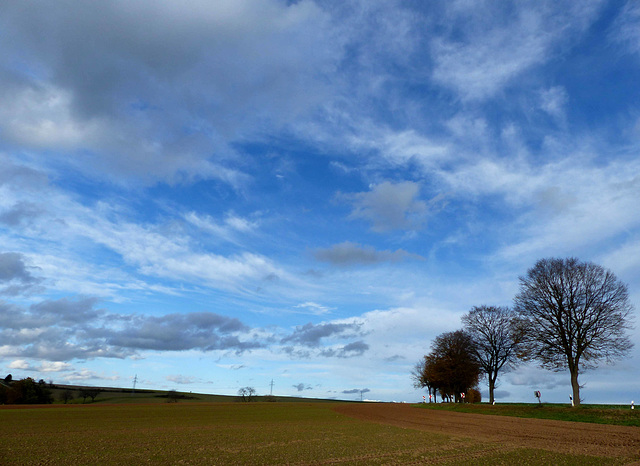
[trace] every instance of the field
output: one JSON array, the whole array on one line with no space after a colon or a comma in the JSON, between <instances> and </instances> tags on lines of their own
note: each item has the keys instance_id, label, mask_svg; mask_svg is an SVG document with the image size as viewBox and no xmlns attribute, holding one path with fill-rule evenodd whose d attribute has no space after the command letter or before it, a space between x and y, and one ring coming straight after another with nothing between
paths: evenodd
<instances>
[{"instance_id":1,"label":"field","mask_svg":"<svg viewBox=\"0 0 640 466\"><path fill-rule=\"evenodd\" d=\"M545 419L605 424L640 427L640 409L631 410L629 405L583 405L577 409L567 405L551 404L540 404L510 403L491 405L485 403L473 404L436 403L419 405L423 408L442 410L464 413L485 414L526 418Z\"/></svg>"},{"instance_id":2,"label":"field","mask_svg":"<svg viewBox=\"0 0 640 466\"><path fill-rule=\"evenodd\" d=\"M101 403L91 404L55 405L22 407L0 406L0 456L3 464L383 464L590 464L629 464L640 460L640 428L459 413L400 404L336 403L229 402L128 403Z\"/></svg>"}]
</instances>

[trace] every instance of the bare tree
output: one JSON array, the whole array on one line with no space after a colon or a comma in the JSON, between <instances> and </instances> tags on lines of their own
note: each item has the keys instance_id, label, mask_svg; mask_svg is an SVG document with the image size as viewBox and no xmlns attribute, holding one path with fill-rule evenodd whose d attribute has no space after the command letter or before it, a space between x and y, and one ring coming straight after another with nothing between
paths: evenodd
<instances>
[{"instance_id":1,"label":"bare tree","mask_svg":"<svg viewBox=\"0 0 640 466\"><path fill-rule=\"evenodd\" d=\"M96 397L101 393L101 390L97 388L93 387L87 390L87 396L91 398L92 402L94 402Z\"/></svg>"},{"instance_id":2,"label":"bare tree","mask_svg":"<svg viewBox=\"0 0 640 466\"><path fill-rule=\"evenodd\" d=\"M96 397L101 393L101 389L94 387L83 387L85 388L81 388L79 393L79 397L83 398L83 403L85 403L87 398L91 398L92 402L94 402Z\"/></svg>"},{"instance_id":3,"label":"bare tree","mask_svg":"<svg viewBox=\"0 0 640 466\"><path fill-rule=\"evenodd\" d=\"M429 375L427 371L427 366L429 359L426 354L415 366L411 373L414 388L418 389L423 388L427 388L429 396L429 402L432 403L432 395L433 397L433 401L435 401L436 392L436 388L434 385L434 381L429 379Z\"/></svg>"},{"instance_id":4,"label":"bare tree","mask_svg":"<svg viewBox=\"0 0 640 466\"><path fill-rule=\"evenodd\" d=\"M627 286L610 271L590 262L583 262L575 258L560 259L552 258L539 260L520 280L520 291L515 300L515 308L526 324L525 358L539 361L542 367L558 371L568 369L570 373L574 404L580 406L580 386L578 380L580 370L596 366L601 359L609 362L627 354L633 345L624 331L630 328L630 315L633 309L629 302Z\"/></svg>"},{"instance_id":5,"label":"bare tree","mask_svg":"<svg viewBox=\"0 0 640 466\"><path fill-rule=\"evenodd\" d=\"M60 400L64 402L64 404L66 404L74 398L74 395L72 391L67 389L68 390L64 390L60 395Z\"/></svg>"},{"instance_id":6,"label":"bare tree","mask_svg":"<svg viewBox=\"0 0 640 466\"><path fill-rule=\"evenodd\" d=\"M489 404L495 401L494 392L499 372L507 369L517 361L517 350L521 342L520 327L515 313L507 307L483 306L478 306L471 309L462 319L464 330L470 335L474 342L472 349L480 365L488 380L489 394Z\"/></svg>"},{"instance_id":7,"label":"bare tree","mask_svg":"<svg viewBox=\"0 0 640 466\"><path fill-rule=\"evenodd\" d=\"M238 395L242 397L242 401L245 401L250 402L252 398L256 395L256 391L255 388L251 387L243 387L238 390Z\"/></svg>"}]
</instances>

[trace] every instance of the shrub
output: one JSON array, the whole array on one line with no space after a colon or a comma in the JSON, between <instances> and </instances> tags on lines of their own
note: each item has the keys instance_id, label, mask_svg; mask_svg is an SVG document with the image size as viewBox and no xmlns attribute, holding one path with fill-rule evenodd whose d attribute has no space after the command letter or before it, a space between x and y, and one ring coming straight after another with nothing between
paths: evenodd
<instances>
[{"instance_id":1,"label":"shrub","mask_svg":"<svg viewBox=\"0 0 640 466\"><path fill-rule=\"evenodd\" d=\"M480 403L481 401L481 394L479 390L475 388L473 388L468 390L466 397L466 401L469 403Z\"/></svg>"},{"instance_id":2,"label":"shrub","mask_svg":"<svg viewBox=\"0 0 640 466\"><path fill-rule=\"evenodd\" d=\"M53 402L53 396L43 380L37 383L31 378L26 378L12 383L11 388L6 389L5 402L8 404L48 404Z\"/></svg>"}]
</instances>

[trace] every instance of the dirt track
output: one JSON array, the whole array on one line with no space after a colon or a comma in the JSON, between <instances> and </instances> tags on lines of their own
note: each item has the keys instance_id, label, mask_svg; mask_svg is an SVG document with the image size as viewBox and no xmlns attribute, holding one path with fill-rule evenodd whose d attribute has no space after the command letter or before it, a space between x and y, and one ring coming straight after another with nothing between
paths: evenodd
<instances>
[{"instance_id":1,"label":"dirt track","mask_svg":"<svg viewBox=\"0 0 640 466\"><path fill-rule=\"evenodd\" d=\"M403 404L382 404L373 403L342 405L334 409L340 413L363 420L406 428L484 440L514 446L541 449L565 453L624 458L640 460L640 428L582 423L474 414L466 414L418 408Z\"/></svg>"}]
</instances>

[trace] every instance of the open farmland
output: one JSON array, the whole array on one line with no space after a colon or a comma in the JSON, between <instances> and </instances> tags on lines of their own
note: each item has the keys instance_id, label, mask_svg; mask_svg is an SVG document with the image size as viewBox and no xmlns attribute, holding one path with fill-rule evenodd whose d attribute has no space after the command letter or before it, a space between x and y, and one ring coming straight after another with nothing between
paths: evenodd
<instances>
[{"instance_id":1,"label":"open farmland","mask_svg":"<svg viewBox=\"0 0 640 466\"><path fill-rule=\"evenodd\" d=\"M578 464L626 464L640 460L640 428L487 416L420 409L410 405L392 404L262 403L165 403L159 404L8 406L0 408L0 456L4 464L382 464Z\"/></svg>"}]
</instances>

